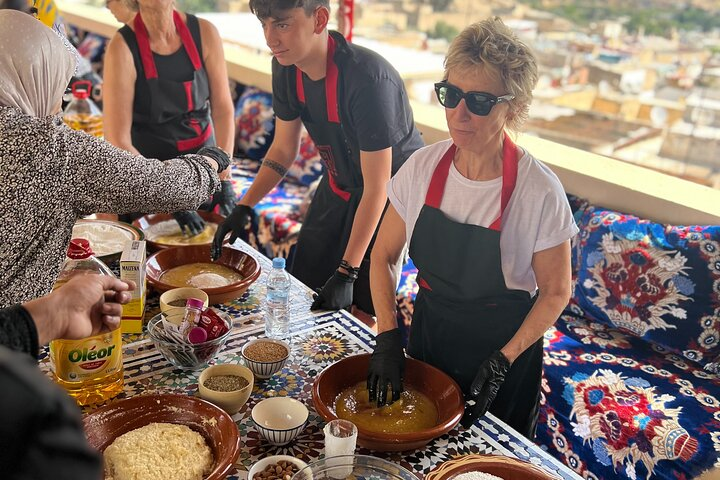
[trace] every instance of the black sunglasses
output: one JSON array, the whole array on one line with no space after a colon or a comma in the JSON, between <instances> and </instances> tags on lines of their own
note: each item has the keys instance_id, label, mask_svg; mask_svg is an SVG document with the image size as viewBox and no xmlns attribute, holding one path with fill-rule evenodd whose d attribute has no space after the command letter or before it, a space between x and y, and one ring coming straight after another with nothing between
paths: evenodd
<instances>
[{"instance_id":1,"label":"black sunglasses","mask_svg":"<svg viewBox=\"0 0 720 480\"><path fill-rule=\"evenodd\" d=\"M472 91L468 92L464 92L459 88L447 82L439 82L434 85L437 98L441 105L447 108L456 108L461 99L465 99L466 104L469 111L476 115L483 116L487 116L495 105L501 102L508 102L516 97L511 94L504 95L499 97L485 92L478 92Z\"/></svg>"}]
</instances>

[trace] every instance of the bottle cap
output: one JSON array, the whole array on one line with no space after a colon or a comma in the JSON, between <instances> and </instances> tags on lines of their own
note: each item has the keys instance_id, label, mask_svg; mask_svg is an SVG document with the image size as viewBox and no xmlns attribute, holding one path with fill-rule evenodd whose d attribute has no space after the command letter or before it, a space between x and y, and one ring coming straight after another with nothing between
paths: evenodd
<instances>
[{"instance_id":1,"label":"bottle cap","mask_svg":"<svg viewBox=\"0 0 720 480\"><path fill-rule=\"evenodd\" d=\"M197 309L202 311L204 308L204 303L202 300L193 298L188 298L186 301L186 307L189 307Z\"/></svg>"},{"instance_id":2,"label":"bottle cap","mask_svg":"<svg viewBox=\"0 0 720 480\"><path fill-rule=\"evenodd\" d=\"M207 334L206 330L200 327L193 327L188 333L187 337L189 342L193 344L201 343L207 341Z\"/></svg>"},{"instance_id":3,"label":"bottle cap","mask_svg":"<svg viewBox=\"0 0 720 480\"><path fill-rule=\"evenodd\" d=\"M90 247L90 243L87 239L81 238L75 238L71 239L67 252L67 256L72 259L85 259L95 254Z\"/></svg>"},{"instance_id":4,"label":"bottle cap","mask_svg":"<svg viewBox=\"0 0 720 480\"><path fill-rule=\"evenodd\" d=\"M286 261L285 258L281 257L275 257L272 262L273 268L282 268L284 269L286 265Z\"/></svg>"}]
</instances>

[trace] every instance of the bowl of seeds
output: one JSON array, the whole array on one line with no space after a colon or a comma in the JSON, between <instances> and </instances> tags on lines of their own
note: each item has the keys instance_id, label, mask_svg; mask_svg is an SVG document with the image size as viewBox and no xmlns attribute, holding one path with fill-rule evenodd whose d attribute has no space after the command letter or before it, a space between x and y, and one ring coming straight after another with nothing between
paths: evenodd
<instances>
[{"instance_id":1,"label":"bowl of seeds","mask_svg":"<svg viewBox=\"0 0 720 480\"><path fill-rule=\"evenodd\" d=\"M257 379L266 379L282 369L289 357L290 353L290 347L288 343L280 340L264 338L260 338L246 343L242 348L241 353L247 366L254 374Z\"/></svg>"},{"instance_id":2,"label":"bowl of seeds","mask_svg":"<svg viewBox=\"0 0 720 480\"><path fill-rule=\"evenodd\" d=\"M198 383L198 390L201 397L221 408L231 415L237 413L247 401L252 391L254 382L253 373L247 368L241 365L231 364L220 364L208 367L201 373Z\"/></svg>"},{"instance_id":3,"label":"bowl of seeds","mask_svg":"<svg viewBox=\"0 0 720 480\"><path fill-rule=\"evenodd\" d=\"M248 472L248 480L290 480L295 473L307 466L305 462L295 457L286 455L272 455L264 458L255 463Z\"/></svg>"}]
</instances>

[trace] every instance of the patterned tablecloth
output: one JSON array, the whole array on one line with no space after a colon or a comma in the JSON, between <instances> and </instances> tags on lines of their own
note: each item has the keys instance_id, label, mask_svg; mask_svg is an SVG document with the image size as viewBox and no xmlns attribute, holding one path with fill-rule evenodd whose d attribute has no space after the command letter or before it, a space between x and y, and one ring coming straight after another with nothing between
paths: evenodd
<instances>
[{"instance_id":1,"label":"patterned tablecloth","mask_svg":"<svg viewBox=\"0 0 720 480\"><path fill-rule=\"evenodd\" d=\"M313 408L311 393L313 380L325 367L346 356L371 351L374 333L346 311L317 313L310 313L311 291L294 279L291 294L291 342L293 351L290 359L282 371L263 381L257 381L248 403L234 417L241 435L242 445L235 474L227 478L245 480L250 467L260 458L276 454L289 454L310 462L322 457L324 421ZM458 428L435 440L422 450L398 453L381 453L358 449L358 453L373 454L403 465L421 478L439 463L458 456L477 453L505 455L528 461L541 467L562 479L579 478L570 470L499 420L488 413L469 430ZM144 335L124 335L124 357L125 379L124 391L117 399L143 394L160 393L184 393L196 396L199 372L177 369L167 362ZM243 244L242 249L254 255L260 262L263 272L258 281L239 300L216 306L234 318L234 331L214 363L237 363L241 362L240 349L247 341L264 335L264 319L260 308L265 295L265 277L271 266L270 260ZM304 402L310 410L307 426L294 442L284 447L272 446L262 440L254 429L250 415L251 408L265 397L287 395ZM148 315L158 312L157 296L150 297ZM46 352L40 359L41 367L50 374Z\"/></svg>"}]
</instances>

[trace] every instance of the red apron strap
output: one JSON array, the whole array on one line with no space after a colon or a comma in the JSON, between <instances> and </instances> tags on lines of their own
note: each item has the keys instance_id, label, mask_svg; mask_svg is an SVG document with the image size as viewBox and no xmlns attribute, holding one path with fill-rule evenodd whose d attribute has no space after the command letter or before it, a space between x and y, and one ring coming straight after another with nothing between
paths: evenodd
<instances>
[{"instance_id":1,"label":"red apron strap","mask_svg":"<svg viewBox=\"0 0 720 480\"><path fill-rule=\"evenodd\" d=\"M193 137L176 141L176 146L179 152L185 152L198 149L205 144L205 143L211 136L213 132L212 123L208 124L203 132L198 124L196 123L191 125L198 135Z\"/></svg>"},{"instance_id":2,"label":"red apron strap","mask_svg":"<svg viewBox=\"0 0 720 480\"><path fill-rule=\"evenodd\" d=\"M337 91L337 87L339 75L339 71L334 61L334 56L336 47L336 43L332 36L328 34L328 44L326 70L325 84L326 94L326 104L328 121L332 123L340 123L339 115ZM296 88L298 100L304 104L305 102L305 95L302 77L302 72L296 65Z\"/></svg>"},{"instance_id":3,"label":"red apron strap","mask_svg":"<svg viewBox=\"0 0 720 480\"><path fill-rule=\"evenodd\" d=\"M445 153L435 168L426 195L425 204L438 210L444 193L444 190L450 166L452 163L456 150L454 142Z\"/></svg>"},{"instance_id":4,"label":"red apron strap","mask_svg":"<svg viewBox=\"0 0 720 480\"><path fill-rule=\"evenodd\" d=\"M503 172L501 198L501 209L499 217L488 227L493 230L501 231L502 217L516 185L518 166L518 148L511 140L507 133L505 133L503 147Z\"/></svg>"},{"instance_id":5,"label":"red apron strap","mask_svg":"<svg viewBox=\"0 0 720 480\"><path fill-rule=\"evenodd\" d=\"M159 78L150 45L148 32L141 15L138 13L135 17L134 22L135 32L146 79L150 79ZM202 68L202 63L195 43L189 30L178 12L173 10L173 20L184 47L196 71Z\"/></svg>"},{"instance_id":6,"label":"red apron strap","mask_svg":"<svg viewBox=\"0 0 720 480\"><path fill-rule=\"evenodd\" d=\"M138 13L134 19L134 24L136 37L146 79L153 79L158 77L158 75L153 56L149 43L149 38L147 30L142 18L141 14Z\"/></svg>"},{"instance_id":7,"label":"red apron strap","mask_svg":"<svg viewBox=\"0 0 720 480\"><path fill-rule=\"evenodd\" d=\"M173 18L176 29L180 36L184 47L196 71L202 69L202 63L196 45L188 28L185 22L183 22L181 16L177 10L173 10Z\"/></svg>"}]
</instances>

